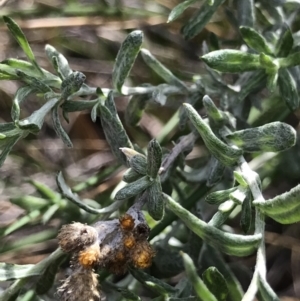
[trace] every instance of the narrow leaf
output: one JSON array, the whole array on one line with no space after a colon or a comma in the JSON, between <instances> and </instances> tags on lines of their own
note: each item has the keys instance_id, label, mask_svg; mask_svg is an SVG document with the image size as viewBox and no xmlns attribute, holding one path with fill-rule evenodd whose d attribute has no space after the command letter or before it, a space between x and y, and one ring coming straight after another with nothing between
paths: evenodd
<instances>
[{"instance_id":1,"label":"narrow leaf","mask_svg":"<svg viewBox=\"0 0 300 301\"><path fill-rule=\"evenodd\" d=\"M224 232L206 223L198 218L172 199L172 198L165 194L163 194L166 203L168 208L174 212L186 225L190 229L196 234L203 239L209 244L213 246L223 252L227 254L238 256L245 256L253 253L256 249L261 239L261 234L249 235L245 236Z\"/></svg>"},{"instance_id":2,"label":"narrow leaf","mask_svg":"<svg viewBox=\"0 0 300 301\"><path fill-rule=\"evenodd\" d=\"M31 184L34 186L41 196L48 200L50 200L54 202L60 199L60 195L56 192L46 185L38 181L34 180L29 180L30 184Z\"/></svg>"},{"instance_id":3,"label":"narrow leaf","mask_svg":"<svg viewBox=\"0 0 300 301\"><path fill-rule=\"evenodd\" d=\"M129 164L133 170L140 174L141 175L146 175L147 171L147 159L144 155L140 154L136 154L138 155L134 155L129 161Z\"/></svg>"},{"instance_id":4,"label":"narrow leaf","mask_svg":"<svg viewBox=\"0 0 300 301\"><path fill-rule=\"evenodd\" d=\"M53 204L52 206L48 207L48 209L43 213L42 218L41 220L43 224L44 224L48 223L55 213L59 210L60 206L59 204Z\"/></svg>"},{"instance_id":5,"label":"narrow leaf","mask_svg":"<svg viewBox=\"0 0 300 301\"><path fill-rule=\"evenodd\" d=\"M227 220L232 212L236 207L237 206L233 203L235 202L231 202L231 204L232 206L225 211L220 210L219 208L217 212L216 212L208 223L208 225L212 226L216 228L220 228ZM228 202L227 200L226 203Z\"/></svg>"},{"instance_id":6,"label":"narrow leaf","mask_svg":"<svg viewBox=\"0 0 300 301\"><path fill-rule=\"evenodd\" d=\"M281 68L286 68L295 66L300 65L300 52L298 51L297 51L290 54L286 57L278 58L277 60Z\"/></svg>"},{"instance_id":7,"label":"narrow leaf","mask_svg":"<svg viewBox=\"0 0 300 301\"><path fill-rule=\"evenodd\" d=\"M21 265L6 263L0 263L0 281L8 281L25 278L39 275L40 271L32 271L32 269L35 265L33 264Z\"/></svg>"},{"instance_id":8,"label":"narrow leaf","mask_svg":"<svg viewBox=\"0 0 300 301\"><path fill-rule=\"evenodd\" d=\"M96 103L93 107L91 111L91 118L94 123L96 122L97 118L99 103Z\"/></svg>"},{"instance_id":9,"label":"narrow leaf","mask_svg":"<svg viewBox=\"0 0 300 301\"><path fill-rule=\"evenodd\" d=\"M238 22L240 26L243 26L254 27L255 21L255 9L254 0L239 0L237 3L237 12Z\"/></svg>"},{"instance_id":10,"label":"narrow leaf","mask_svg":"<svg viewBox=\"0 0 300 301\"><path fill-rule=\"evenodd\" d=\"M118 288L117 290L122 296L125 300L134 301L142 301L140 297L134 293L129 290L125 288Z\"/></svg>"},{"instance_id":11,"label":"narrow leaf","mask_svg":"<svg viewBox=\"0 0 300 301\"><path fill-rule=\"evenodd\" d=\"M275 51L275 55L278 57L287 57L292 49L293 47L294 41L292 33L288 25L285 23L283 26L280 36L278 39L278 43L277 43Z\"/></svg>"},{"instance_id":12,"label":"narrow leaf","mask_svg":"<svg viewBox=\"0 0 300 301\"><path fill-rule=\"evenodd\" d=\"M57 98L53 98L45 103L41 108L36 111L33 112L30 116L25 119L21 120L18 122L18 126L22 129L27 130L33 132L37 132L41 130L44 120L45 117L50 111L57 103L59 101Z\"/></svg>"},{"instance_id":13,"label":"narrow leaf","mask_svg":"<svg viewBox=\"0 0 300 301\"><path fill-rule=\"evenodd\" d=\"M27 75L42 79L46 81L48 80L52 80L54 82L60 83L60 81L58 77L47 71L43 69L42 68L43 74L42 74L37 70L33 64L27 61L19 59L11 58L9 58L2 61L1 64L3 64L13 68L15 70L20 70L27 74Z\"/></svg>"},{"instance_id":14,"label":"narrow leaf","mask_svg":"<svg viewBox=\"0 0 300 301\"><path fill-rule=\"evenodd\" d=\"M170 13L168 18L167 23L171 22L178 18L189 6L198 1L199 0L188 0L181 3L174 7Z\"/></svg>"},{"instance_id":15,"label":"narrow leaf","mask_svg":"<svg viewBox=\"0 0 300 301\"><path fill-rule=\"evenodd\" d=\"M280 299L273 290L266 280L267 279L263 279L260 275L259 277L259 292L261 293L263 300L264 301L280 301Z\"/></svg>"},{"instance_id":16,"label":"narrow leaf","mask_svg":"<svg viewBox=\"0 0 300 301\"><path fill-rule=\"evenodd\" d=\"M50 87L41 80L35 77L36 76L31 76L20 70L16 70L16 74L17 74L19 78L29 85L34 88L38 91L43 92L41 93L51 92L52 90Z\"/></svg>"},{"instance_id":17,"label":"narrow leaf","mask_svg":"<svg viewBox=\"0 0 300 301\"><path fill-rule=\"evenodd\" d=\"M183 27L181 30L183 35L186 39L190 39L192 38L202 31L218 8L224 1L225 0L215 0L213 4L214 5L210 5L209 1L206 1L206 2L194 15Z\"/></svg>"},{"instance_id":18,"label":"narrow leaf","mask_svg":"<svg viewBox=\"0 0 300 301\"><path fill-rule=\"evenodd\" d=\"M210 124L211 122L218 128L219 128L224 125L225 121L225 116L224 112L220 111L209 96L207 95L205 95L202 100L204 107L206 109L207 115L209 116Z\"/></svg>"},{"instance_id":19,"label":"narrow leaf","mask_svg":"<svg viewBox=\"0 0 300 301\"><path fill-rule=\"evenodd\" d=\"M268 55L273 55L273 53L267 42L265 38L254 29L250 27L242 26L240 28L240 32L244 41L245 41L247 45L258 52L262 52Z\"/></svg>"},{"instance_id":20,"label":"narrow leaf","mask_svg":"<svg viewBox=\"0 0 300 301\"><path fill-rule=\"evenodd\" d=\"M127 159L121 150L124 147L133 149L133 146L128 136L118 115L115 107L112 93L110 93L105 101L104 105L99 104L100 114L100 118L101 122L105 135L107 141L110 146L113 153L120 161L123 165L128 165Z\"/></svg>"},{"instance_id":21,"label":"narrow leaf","mask_svg":"<svg viewBox=\"0 0 300 301\"><path fill-rule=\"evenodd\" d=\"M84 101L77 100L75 101L68 100L63 103L61 107L62 107L63 111L68 112L73 112L87 110L92 109L98 102L97 98L96 100Z\"/></svg>"},{"instance_id":22,"label":"narrow leaf","mask_svg":"<svg viewBox=\"0 0 300 301\"><path fill-rule=\"evenodd\" d=\"M275 71L271 73L269 73L267 80L267 86L268 90L272 93L276 90L277 86L278 78L278 73L279 72Z\"/></svg>"},{"instance_id":23,"label":"narrow leaf","mask_svg":"<svg viewBox=\"0 0 300 301\"><path fill-rule=\"evenodd\" d=\"M221 190L213 192L207 195L205 199L209 204L220 204L228 200L229 199L229 195L237 189L237 187L235 187L225 190Z\"/></svg>"},{"instance_id":24,"label":"narrow leaf","mask_svg":"<svg viewBox=\"0 0 300 301\"><path fill-rule=\"evenodd\" d=\"M264 213L280 223L285 224L289 224L294 223L300 221L300 207L299 200L300 188L300 184L295 187L287 192L277 196L275 198L263 201L263 202L254 201L253 204L257 207Z\"/></svg>"},{"instance_id":25,"label":"narrow leaf","mask_svg":"<svg viewBox=\"0 0 300 301\"><path fill-rule=\"evenodd\" d=\"M205 284L200 278L197 273L196 267L195 266L191 258L186 254L182 252L182 255L184 264L188 279L190 280L193 286L196 293L201 300L210 301L218 301L216 298L210 291Z\"/></svg>"},{"instance_id":26,"label":"narrow leaf","mask_svg":"<svg viewBox=\"0 0 300 301\"><path fill-rule=\"evenodd\" d=\"M29 212L36 209L41 209L49 205L49 202L43 198L41 198L33 196L27 195L23 195L25 196L10 199L11 203L12 203Z\"/></svg>"},{"instance_id":27,"label":"narrow leaf","mask_svg":"<svg viewBox=\"0 0 300 301\"><path fill-rule=\"evenodd\" d=\"M225 201L226 202L220 204L218 208L218 211L223 213L227 213L231 212L234 207L236 206L235 202L232 201L232 200L229 200Z\"/></svg>"},{"instance_id":28,"label":"narrow leaf","mask_svg":"<svg viewBox=\"0 0 300 301\"><path fill-rule=\"evenodd\" d=\"M4 235L8 235L13 232L21 228L29 223L33 221L35 221L40 217L41 213L41 211L36 209L30 212L26 215L20 218L12 224L7 228L5 229L4 234Z\"/></svg>"},{"instance_id":29,"label":"narrow leaf","mask_svg":"<svg viewBox=\"0 0 300 301\"><path fill-rule=\"evenodd\" d=\"M21 137L24 137L28 134L24 133L21 133L17 135L11 137L5 138L5 143L0 143L0 150L2 150L1 154L0 155L0 167L2 166L6 158L10 152L13 147Z\"/></svg>"},{"instance_id":30,"label":"narrow leaf","mask_svg":"<svg viewBox=\"0 0 300 301\"><path fill-rule=\"evenodd\" d=\"M218 183L223 177L225 170L226 166L221 162L213 156L212 155L208 164L208 172L205 172L206 178L207 178L206 185L206 186L211 187Z\"/></svg>"},{"instance_id":31,"label":"narrow leaf","mask_svg":"<svg viewBox=\"0 0 300 301\"><path fill-rule=\"evenodd\" d=\"M188 104L183 104L186 110L190 120L200 134L206 146L215 157L219 160L225 165L234 165L242 154L242 149L234 148L226 144L219 139L215 135L211 129L192 106Z\"/></svg>"},{"instance_id":32,"label":"narrow leaf","mask_svg":"<svg viewBox=\"0 0 300 301\"><path fill-rule=\"evenodd\" d=\"M202 275L203 280L205 284L211 293L216 297L218 301L225 301L227 300L228 290L227 284L225 279L221 273L220 273L216 267L211 267L207 269L206 269Z\"/></svg>"},{"instance_id":33,"label":"narrow leaf","mask_svg":"<svg viewBox=\"0 0 300 301\"><path fill-rule=\"evenodd\" d=\"M209 266L215 266L220 272L224 277L226 279L226 283L228 287L229 298L227 299L234 301L241 301L244 295L244 293L241 285L237 277L233 272L230 266L225 262L224 257L225 256L222 256L218 250L208 245L207 244L202 253L204 259L205 257L206 264Z\"/></svg>"},{"instance_id":34,"label":"narrow leaf","mask_svg":"<svg viewBox=\"0 0 300 301\"><path fill-rule=\"evenodd\" d=\"M16 129L16 127L14 123L12 122L8 122L6 123L0 123L0 131L1 133L11 131Z\"/></svg>"},{"instance_id":35,"label":"narrow leaf","mask_svg":"<svg viewBox=\"0 0 300 301\"><path fill-rule=\"evenodd\" d=\"M4 73L3 74L0 70L0 80L15 80L19 79L17 75L11 75Z\"/></svg>"},{"instance_id":36,"label":"narrow leaf","mask_svg":"<svg viewBox=\"0 0 300 301\"><path fill-rule=\"evenodd\" d=\"M119 118L116 107L114 99L114 94L112 90L108 93L106 100L105 98L105 106L109 109L110 113L114 116L117 116L118 118L119 120Z\"/></svg>"},{"instance_id":37,"label":"narrow leaf","mask_svg":"<svg viewBox=\"0 0 300 301\"><path fill-rule=\"evenodd\" d=\"M51 110L52 116L52 120L54 129L57 135L61 138L65 145L69 147L73 147L73 145L68 135L63 128L61 124L58 112L58 105L55 105L53 109Z\"/></svg>"},{"instance_id":38,"label":"narrow leaf","mask_svg":"<svg viewBox=\"0 0 300 301\"><path fill-rule=\"evenodd\" d=\"M147 190L147 206L149 215L155 220L160 220L164 217L165 207L164 200L162 196L162 190L160 182L156 179L155 183L150 186Z\"/></svg>"},{"instance_id":39,"label":"narrow leaf","mask_svg":"<svg viewBox=\"0 0 300 301\"><path fill-rule=\"evenodd\" d=\"M297 89L297 85L295 80L287 68L283 68L279 70L278 82L279 88L279 89L282 99L286 102L287 106L293 111L299 108L299 97Z\"/></svg>"},{"instance_id":40,"label":"narrow leaf","mask_svg":"<svg viewBox=\"0 0 300 301\"><path fill-rule=\"evenodd\" d=\"M26 86L18 89L14 96L13 101L11 113L12 120L15 122L19 120L20 112L20 104L24 101L27 96L35 91L35 88L34 88L30 86Z\"/></svg>"},{"instance_id":41,"label":"narrow leaf","mask_svg":"<svg viewBox=\"0 0 300 301\"><path fill-rule=\"evenodd\" d=\"M242 102L249 94L257 92L265 87L266 83L267 76L265 70L261 69L258 71L252 72L251 71L249 76L246 81L239 86L240 91L237 97L239 102Z\"/></svg>"},{"instance_id":42,"label":"narrow leaf","mask_svg":"<svg viewBox=\"0 0 300 301\"><path fill-rule=\"evenodd\" d=\"M16 69L13 68L3 63L0 63L0 70L1 74L9 76L13 77L11 78L13 79L19 79L19 77L16 73Z\"/></svg>"},{"instance_id":43,"label":"narrow leaf","mask_svg":"<svg viewBox=\"0 0 300 301\"><path fill-rule=\"evenodd\" d=\"M161 166L162 158L162 150L160 145L156 139L154 139L150 141L148 145L147 164L147 174L150 178L154 179L157 177L159 170Z\"/></svg>"},{"instance_id":44,"label":"narrow leaf","mask_svg":"<svg viewBox=\"0 0 300 301\"><path fill-rule=\"evenodd\" d=\"M248 184L244 177L244 176L241 172L237 171L234 171L233 173L235 181L237 181L242 187L247 188L248 186Z\"/></svg>"},{"instance_id":45,"label":"narrow leaf","mask_svg":"<svg viewBox=\"0 0 300 301\"><path fill-rule=\"evenodd\" d=\"M14 20L7 16L3 16L3 19L6 25L23 50L29 60L42 75L43 73L43 72L38 65L35 59L35 57L29 44L23 32L16 22Z\"/></svg>"},{"instance_id":46,"label":"narrow leaf","mask_svg":"<svg viewBox=\"0 0 300 301\"><path fill-rule=\"evenodd\" d=\"M225 72L234 73L249 71L261 69L260 61L259 56L260 55L247 53L239 50L227 49L223 50L219 50L211 52L201 57L204 62L210 67L221 72Z\"/></svg>"},{"instance_id":47,"label":"narrow leaf","mask_svg":"<svg viewBox=\"0 0 300 301\"><path fill-rule=\"evenodd\" d=\"M115 197L116 200L121 200L129 198L137 195L145 190L151 185L154 183L152 182L151 182L147 176L144 176L136 181L126 185L126 186L118 191Z\"/></svg>"},{"instance_id":48,"label":"narrow leaf","mask_svg":"<svg viewBox=\"0 0 300 301\"><path fill-rule=\"evenodd\" d=\"M243 231L246 234L250 231L252 222L252 210L251 212L252 199L250 195L248 195L244 200L242 204L242 208L241 215L240 224Z\"/></svg>"},{"instance_id":49,"label":"narrow leaf","mask_svg":"<svg viewBox=\"0 0 300 301\"><path fill-rule=\"evenodd\" d=\"M234 144L241 148L246 152L254 152L263 151L278 152L283 151L292 147L296 142L296 132L294 128L289 125L285 123L279 122L273 122L262 126L254 128L237 131L231 134L226 136L226 138L230 139Z\"/></svg>"},{"instance_id":50,"label":"narrow leaf","mask_svg":"<svg viewBox=\"0 0 300 301\"><path fill-rule=\"evenodd\" d=\"M142 177L142 175L131 168L127 170L123 175L123 181L127 183L131 183L137 180Z\"/></svg>"},{"instance_id":51,"label":"narrow leaf","mask_svg":"<svg viewBox=\"0 0 300 301\"><path fill-rule=\"evenodd\" d=\"M134 278L151 289L159 293L160 294L166 294L166 295L170 294L172 295L176 293L177 291L174 287L166 283L166 282L156 278L140 270L136 269L130 269L130 272Z\"/></svg>"},{"instance_id":52,"label":"narrow leaf","mask_svg":"<svg viewBox=\"0 0 300 301\"><path fill-rule=\"evenodd\" d=\"M114 88L121 93L121 90L125 80L129 73L140 50L143 40L143 32L139 30L135 30L128 35L125 40L122 44L117 56L113 71L112 77L113 83Z\"/></svg>"},{"instance_id":53,"label":"narrow leaf","mask_svg":"<svg viewBox=\"0 0 300 301\"><path fill-rule=\"evenodd\" d=\"M54 66L55 69L58 73L62 80L66 78L72 73L72 69L71 69L67 60L67 59L52 46L50 45L46 45L45 48L46 54L48 57L50 61Z\"/></svg>"},{"instance_id":54,"label":"narrow leaf","mask_svg":"<svg viewBox=\"0 0 300 301\"><path fill-rule=\"evenodd\" d=\"M180 80L166 67L161 63L146 49L141 49L141 53L142 57L145 62L156 74L162 78L168 83L172 85L174 85L181 88L185 91L187 88L185 84Z\"/></svg>"},{"instance_id":55,"label":"narrow leaf","mask_svg":"<svg viewBox=\"0 0 300 301\"><path fill-rule=\"evenodd\" d=\"M61 172L59 172L56 178L57 185L61 192L64 197L65 197L80 208L81 208L87 212L92 214L96 214L109 213L114 211L118 209L122 203L120 202L115 202L111 205L107 207L101 209L97 209L93 208L86 204L79 198L77 194L73 193L69 186L65 183L65 181Z\"/></svg>"}]
</instances>

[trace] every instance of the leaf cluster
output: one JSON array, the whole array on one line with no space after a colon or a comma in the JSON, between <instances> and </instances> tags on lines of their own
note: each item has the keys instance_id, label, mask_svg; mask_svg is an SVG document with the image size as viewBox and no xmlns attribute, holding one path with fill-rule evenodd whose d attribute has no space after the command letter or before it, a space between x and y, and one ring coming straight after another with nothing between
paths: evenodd
<instances>
[{"instance_id":1,"label":"leaf cluster","mask_svg":"<svg viewBox=\"0 0 300 301\"><path fill-rule=\"evenodd\" d=\"M30 134L38 134L43 127L46 116L50 115L56 134L68 147L72 147L72 142L62 125L62 118L68 122L68 113L89 109L93 123L99 118L107 141L119 165L124 167L123 181L101 205L92 200L83 200L76 194L116 172L117 167L113 166L71 189L60 171L56 177L59 193L39 182L30 181L40 196L27 195L10 200L27 212L24 216L0 232L3 237L33 223L47 223L55 217L64 216L64 222L70 223L74 217L80 222L95 223L101 228L93 239L93 247L110 258L113 236L119 229L109 232L116 221L116 214L132 207L134 212L145 211L146 221L138 212L136 220L143 219L143 240L147 235L157 253L152 266L139 264L129 265L123 283L113 278L114 270L110 270L106 262L97 261L99 277L104 293L117 292L120 300L141 300L139 293L141 286L153 292L153 300L171 300L252 301L257 295L263 300L280 300L266 280L265 233L265 219L269 217L281 224L291 224L300 221L299 201L299 185L287 192L265 200L260 173L248 161L261 159L266 164L265 153L281 153L293 147L297 140L296 130L277 115L276 106L271 102L279 99L286 111L297 114L299 107L299 94L300 54L290 25L294 17L288 4L276 0L273 8L265 1L238 1L236 9L223 0L205 1L198 9L198 1L189 0L179 3L169 14L168 22L172 22L192 6L197 8L193 15L183 26L181 31L185 39L191 39L203 30L214 14L222 8L227 12L236 31L235 49L228 49L226 43L211 33L210 40L204 42L202 59L207 73L197 75L188 83L178 77L147 49L142 48L145 36L141 30L131 31L122 43L116 58L112 74L112 89L88 86L84 73L71 69L66 58L51 45L45 46L45 52L56 73L51 73L40 67L24 34L15 21L5 15L3 20L27 57L28 61L10 58L0 62L0 79L19 80L25 84L16 91L12 101L11 122L0 124L0 167L16 143ZM49 298L56 274L66 255L59 249L36 265L0 264L0 281L15 281L0 296L1 301L16 300L19 294L25 298L23 287L27 282L34 288L30 296L40 299L43 294ZM167 105L174 95L181 98L180 106L168 126L168 132L177 131L177 139L171 149L165 147L162 135L149 141L147 148L143 149L132 141L125 127L137 127L149 103L157 108ZM238 278L219 252L233 256L243 257L256 253L256 265L245 293ZM149 68L164 81L159 85L145 84L135 87L126 87L126 81L139 54ZM250 109L254 107L254 97L261 98L260 91L269 92L271 103L269 109L274 113L269 120L262 111L255 122L251 121ZM21 106L33 94L42 95L39 109L22 119ZM119 96L131 97L125 112L125 126L117 111L114 98ZM28 244L54 238L57 231L35 233L27 238ZM72 289L63 290L63 300L71 300L81 294L84 301L84 285L76 292L76 285L68 284ZM191 164L187 164L187 156L197 143L206 151ZM78 285L84 283L85 276L81 278L83 266L77 266L78 257L72 261ZM129 253L143 262L143 251L133 249ZM93 301L100 298L94 284L95 274L88 275L93 281ZM185 272L175 286L167 279ZM21 246L16 242L3 247L6 252ZM239 222L238 228L229 226L237 215ZM217 206L212 214L207 214L210 205ZM269 24L260 19L268 13ZM199 114L200 107L207 116ZM148 223L153 227L148 234ZM91 97L87 101L78 97ZM226 76L232 76L229 84ZM72 273L68 281L75 279ZM102 243L104 232L106 244ZM289 19L289 25L283 21ZM144 271L137 268L149 268ZM105 224L105 231L100 231Z\"/></svg>"}]
</instances>

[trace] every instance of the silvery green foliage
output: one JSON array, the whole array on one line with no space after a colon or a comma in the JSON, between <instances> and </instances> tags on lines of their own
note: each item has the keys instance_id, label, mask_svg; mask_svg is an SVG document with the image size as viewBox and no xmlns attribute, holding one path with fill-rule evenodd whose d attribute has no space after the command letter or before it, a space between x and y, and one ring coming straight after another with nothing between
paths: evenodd
<instances>
[{"instance_id":1,"label":"silvery green foliage","mask_svg":"<svg viewBox=\"0 0 300 301\"><path fill-rule=\"evenodd\" d=\"M36 134L42 129L46 115L51 114L55 131L68 147L73 145L61 122L60 111L67 121L68 113L89 109L94 123L99 117L107 141L118 162L126 168L122 178L126 184L115 193L113 201L100 208L97 203L83 201L75 192L90 184L85 183L72 189L67 186L61 172L57 176L58 193L37 182L31 183L44 198L26 196L11 200L29 214L3 231L5 236L29 223L32 218L47 222L56 212L64 213L69 202L87 213L97 215L104 220L129 201L136 200L134 205L147 211L148 216L160 222L151 230L150 238L156 238L155 246L161 258L156 259L150 271L145 272L129 267L130 275L159 296L153 300L216 300L253 301L259 291L264 300L280 300L266 281L266 266L264 233L265 217L269 217L282 224L300 222L299 185L287 192L267 200L263 197L260 177L247 161L252 152L261 157L266 152L283 152L293 147L296 142L296 131L292 126L282 121L289 111L299 110L299 95L300 53L294 42L294 33L284 20L292 20L291 7L283 1L257 1L260 5L254 6L253 0L239 0L236 7L225 7L223 0L205 1L186 0L178 4L170 13L168 22L172 22L191 7L196 8L195 12L183 26L181 31L186 40L196 36L219 10L223 9L239 33L234 49L228 49L211 33L211 40L203 42L203 52L201 57L207 73L197 75L191 84L187 84L166 67L148 49L141 49L144 35L140 30L131 31L120 47L112 73L113 89L92 87L84 83L85 75L71 69L66 58L53 47L47 44L45 51L56 72L52 74L39 66L23 32L11 18L4 16L4 21L27 57L28 61L10 58L0 63L0 79L21 80L25 85L17 90L12 102L12 122L0 124L0 167L14 145L30 133ZM172 130L179 128L179 138L172 149L165 149L161 139L152 139L144 150L134 145L130 139L117 112L114 98L120 95L129 96L130 100L125 113L125 119L128 126L137 126L149 102L158 106L167 106L170 96L180 96L182 104ZM58 251L36 265L18 265L0 264L0 281L16 280L0 297L0 301L12 300L11 296L18 295L25 283L31 281L38 294L45 294L52 286L57 270L61 263L62 253ZM249 287L244 293L237 277L218 252L241 257L256 253L257 259ZM157 86L147 83L137 87L126 87L125 82L140 52L145 64L165 82ZM261 113L261 118L251 122L246 104L254 104L254 98L261 98L259 92L265 88L269 90L271 100L283 109L279 114L273 104L274 115ZM21 107L32 93L43 94L43 104L26 118L20 119ZM202 143L207 153L191 168L186 165L185 158L196 143ZM230 221L232 211L240 211L240 234L225 231L222 225ZM182 226L194 239L185 241L183 247L173 248L168 240L173 236L178 238ZM142 300L135 291L114 285L113 289L128 300ZM207 221L202 219L202 212L195 212L198 207L204 210L203 200L215 207L215 213ZM175 287L160 279L182 273L185 268L186 274ZM233 81L229 85L222 73L234 73ZM256 19L267 14L270 18L268 26ZM91 100L77 100L77 96L92 96ZM199 115L198 108L204 108L206 116ZM163 232L168 226L171 230L167 235ZM206 267L206 271L199 272L202 266Z\"/></svg>"}]
</instances>

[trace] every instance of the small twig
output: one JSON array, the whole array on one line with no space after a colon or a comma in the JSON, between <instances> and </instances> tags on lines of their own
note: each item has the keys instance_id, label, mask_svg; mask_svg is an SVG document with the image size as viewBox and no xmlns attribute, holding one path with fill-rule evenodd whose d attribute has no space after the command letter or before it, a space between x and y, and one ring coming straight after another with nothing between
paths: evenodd
<instances>
[{"instance_id":1,"label":"small twig","mask_svg":"<svg viewBox=\"0 0 300 301\"><path fill-rule=\"evenodd\" d=\"M61 172L59 172L56 179L57 180L57 184L63 196L65 197L80 208L92 214L99 214L110 213L115 211L122 205L123 201L116 201L114 202L110 205L104 208L100 209L96 209L86 204L75 194L72 191L66 184Z\"/></svg>"},{"instance_id":2,"label":"small twig","mask_svg":"<svg viewBox=\"0 0 300 301\"><path fill-rule=\"evenodd\" d=\"M182 152L191 150L197 137L194 133L191 133L187 135L180 138L182 139L173 147L173 148L168 156L163 160L160 174L161 178L162 183L166 180L167 171Z\"/></svg>"},{"instance_id":3,"label":"small twig","mask_svg":"<svg viewBox=\"0 0 300 301\"><path fill-rule=\"evenodd\" d=\"M259 278L265 281L266 275L266 264L265 251L264 228L265 230L264 214L260 212L260 210L256 208L255 223L255 234L261 233L262 238L257 251L257 256L255 270L250 284L247 291L243 297L242 301L253 301L258 290ZM248 184L252 194L254 200L264 201L264 198L260 189L257 182L257 174L251 170L248 164L242 156L239 161L239 166L242 172L244 177Z\"/></svg>"}]
</instances>

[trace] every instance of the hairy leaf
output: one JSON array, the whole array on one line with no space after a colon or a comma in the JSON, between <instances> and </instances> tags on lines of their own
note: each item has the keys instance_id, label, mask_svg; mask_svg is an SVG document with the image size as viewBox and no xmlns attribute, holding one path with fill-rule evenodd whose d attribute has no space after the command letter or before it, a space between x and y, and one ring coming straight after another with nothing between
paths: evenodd
<instances>
[{"instance_id":1,"label":"hairy leaf","mask_svg":"<svg viewBox=\"0 0 300 301\"><path fill-rule=\"evenodd\" d=\"M210 67L221 72L225 72L234 73L248 71L257 70L263 68L260 63L259 55L247 53L239 50L227 49L219 50L211 52L201 57L202 60Z\"/></svg>"},{"instance_id":2,"label":"hairy leaf","mask_svg":"<svg viewBox=\"0 0 300 301\"><path fill-rule=\"evenodd\" d=\"M170 197L164 194L163 194L168 208L174 212L186 225L189 228L195 233L202 238L209 244L213 246L223 252L229 254L237 256L245 256L250 254L254 252L258 245L261 239L261 234L249 235L247 236L228 233L222 231L214 227L209 225L203 221L199 219L194 215L177 203Z\"/></svg>"},{"instance_id":3,"label":"hairy leaf","mask_svg":"<svg viewBox=\"0 0 300 301\"><path fill-rule=\"evenodd\" d=\"M3 16L3 19L6 25L12 34L19 44L29 60L42 75L43 73L43 72L38 65L36 61L35 57L29 44L23 32L16 22L14 20L7 16Z\"/></svg>"},{"instance_id":4,"label":"hairy leaf","mask_svg":"<svg viewBox=\"0 0 300 301\"><path fill-rule=\"evenodd\" d=\"M216 267L211 267L207 269L206 269L202 275L203 279L204 282L207 287L213 294L217 299L219 301L225 301L227 300L228 290L227 284L225 279L223 275L220 273Z\"/></svg>"},{"instance_id":5,"label":"hairy leaf","mask_svg":"<svg viewBox=\"0 0 300 301\"><path fill-rule=\"evenodd\" d=\"M246 152L251 152L266 151L277 152L282 151L288 149L294 145L296 141L296 132L293 127L285 123L279 122L272 122L260 127L238 131L235 132L226 136L233 143Z\"/></svg>"},{"instance_id":6,"label":"hairy leaf","mask_svg":"<svg viewBox=\"0 0 300 301\"><path fill-rule=\"evenodd\" d=\"M217 137L215 135L211 129L200 116L197 112L192 106L188 104L183 104L186 110L189 118L192 123L200 134L205 144L212 154L225 165L234 165L242 154L242 150L237 148L232 147L226 144Z\"/></svg>"},{"instance_id":7,"label":"hairy leaf","mask_svg":"<svg viewBox=\"0 0 300 301\"><path fill-rule=\"evenodd\" d=\"M139 30L135 30L128 35L125 40L122 44L117 55L116 61L114 67L112 77L113 81L113 85L117 91L121 92L121 90L125 80L129 73L140 50L140 48L143 42L143 32Z\"/></svg>"}]
</instances>

